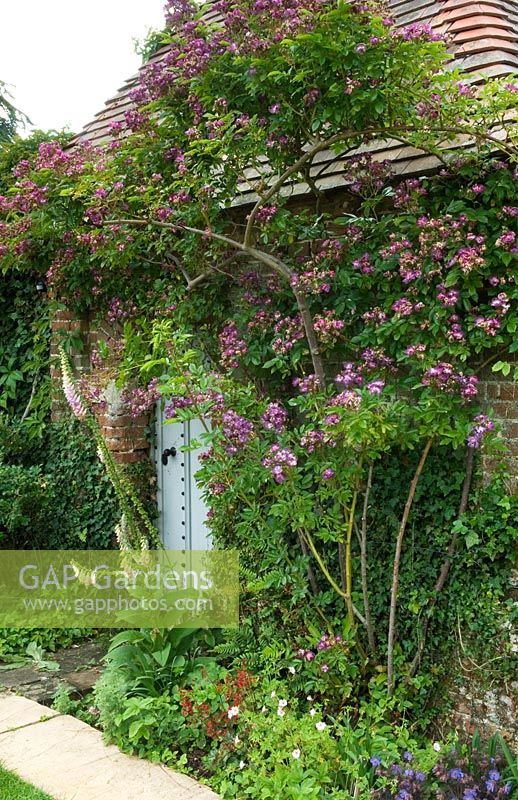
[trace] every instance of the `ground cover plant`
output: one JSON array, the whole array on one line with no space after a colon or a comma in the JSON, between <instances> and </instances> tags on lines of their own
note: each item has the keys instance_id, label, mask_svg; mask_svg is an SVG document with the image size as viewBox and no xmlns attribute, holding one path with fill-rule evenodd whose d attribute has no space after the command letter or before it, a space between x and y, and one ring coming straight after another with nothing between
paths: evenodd
<instances>
[{"instance_id":1,"label":"ground cover plant","mask_svg":"<svg viewBox=\"0 0 518 800\"><path fill-rule=\"evenodd\" d=\"M0 788L3 797L13 800L51 800L51 798L46 794L24 782L13 773L6 770L0 767Z\"/></svg>"},{"instance_id":2,"label":"ground cover plant","mask_svg":"<svg viewBox=\"0 0 518 800\"><path fill-rule=\"evenodd\" d=\"M203 771L226 796L287 797L339 797L372 790L377 760L422 745L431 760L434 751L420 739L440 708L438 693L460 643L488 679L512 673L507 584L516 534L516 499L509 496L504 467L483 484L478 456L482 448L504 461L495 421L479 402L480 378L490 372L510 376L516 351L516 134L508 115L516 102L516 84L494 79L474 87L463 74L447 68L444 42L426 24L396 29L383 6L367 3L263 0L216 3L224 22L207 22L190 2L168 3L168 56L145 69L124 122L112 125L113 141L102 150L85 145L67 151L59 142L42 142L36 155L14 166L14 184L0 201L0 266L9 276L43 270L59 304L107 319L118 335L94 353L95 372L78 382L71 371L65 342L62 357L65 396L102 453L123 514L118 541L137 548L157 541L152 521L102 447L95 416L104 408L106 381L116 379L135 418L162 402L171 421L200 417L206 424L200 479L207 501L215 545L240 550L242 569L242 626L208 648L214 662L202 673L176 677L142 695L115 669L108 669L94 706L107 733L119 744L140 754ZM378 140L396 140L437 156L435 175L400 180L374 152ZM343 188L330 199L318 186L323 157L342 164ZM149 640L135 644L135 664L149 664ZM246 682L239 702L231 703L227 693L238 679ZM300 182L309 190L302 203L291 197ZM234 201L248 191L246 210ZM299 757L307 751L312 773ZM280 741L292 747L280 757ZM455 137L466 136L462 152Z\"/></svg>"}]
</instances>

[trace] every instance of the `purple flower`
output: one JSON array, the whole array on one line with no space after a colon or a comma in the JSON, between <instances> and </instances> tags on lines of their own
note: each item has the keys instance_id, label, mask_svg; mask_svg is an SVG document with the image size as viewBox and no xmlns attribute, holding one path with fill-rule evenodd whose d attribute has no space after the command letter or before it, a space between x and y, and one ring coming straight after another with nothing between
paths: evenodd
<instances>
[{"instance_id":1,"label":"purple flower","mask_svg":"<svg viewBox=\"0 0 518 800\"><path fill-rule=\"evenodd\" d=\"M222 366L228 369L234 369L238 367L240 358L247 353L247 348L245 343L239 334L235 323L229 322L223 329L219 336L219 340L221 351L221 362Z\"/></svg>"},{"instance_id":2,"label":"purple flower","mask_svg":"<svg viewBox=\"0 0 518 800\"><path fill-rule=\"evenodd\" d=\"M473 426L467 440L468 447L475 449L479 447L484 436L490 431L494 429L494 422L486 415L480 414L475 417Z\"/></svg>"},{"instance_id":3,"label":"purple flower","mask_svg":"<svg viewBox=\"0 0 518 800\"><path fill-rule=\"evenodd\" d=\"M292 384L294 387L298 388L301 394L307 394L318 391L320 387L320 382L318 378L313 374L312 374L302 378L297 377L293 379Z\"/></svg>"},{"instance_id":4,"label":"purple flower","mask_svg":"<svg viewBox=\"0 0 518 800\"><path fill-rule=\"evenodd\" d=\"M352 390L345 390L333 398L330 402L330 406L337 406L357 411L361 404L361 396Z\"/></svg>"},{"instance_id":5,"label":"purple flower","mask_svg":"<svg viewBox=\"0 0 518 800\"><path fill-rule=\"evenodd\" d=\"M80 420L86 417L87 412L80 397L68 375L64 374L63 377L63 389L65 397L74 415Z\"/></svg>"},{"instance_id":6,"label":"purple flower","mask_svg":"<svg viewBox=\"0 0 518 800\"><path fill-rule=\"evenodd\" d=\"M460 768L454 768L449 771L449 776L455 780L461 780L464 776L464 774Z\"/></svg>"},{"instance_id":7,"label":"purple flower","mask_svg":"<svg viewBox=\"0 0 518 800\"><path fill-rule=\"evenodd\" d=\"M403 754L403 759L408 762L412 761L413 759L413 754L409 751L405 751Z\"/></svg>"},{"instance_id":8,"label":"purple flower","mask_svg":"<svg viewBox=\"0 0 518 800\"><path fill-rule=\"evenodd\" d=\"M346 388L349 388L355 386L361 386L363 381L363 377L354 365L350 362L345 362L341 371L335 378L336 383L340 384Z\"/></svg>"},{"instance_id":9,"label":"purple flower","mask_svg":"<svg viewBox=\"0 0 518 800\"><path fill-rule=\"evenodd\" d=\"M325 663L321 665L321 670L323 673L327 673L329 670L329 666Z\"/></svg>"},{"instance_id":10,"label":"purple flower","mask_svg":"<svg viewBox=\"0 0 518 800\"><path fill-rule=\"evenodd\" d=\"M261 462L263 466L270 469L274 478L277 483L284 483L287 477L285 470L297 466L297 459L293 452L287 447L282 448L279 444L273 444L265 457Z\"/></svg>"},{"instance_id":11,"label":"purple flower","mask_svg":"<svg viewBox=\"0 0 518 800\"><path fill-rule=\"evenodd\" d=\"M332 468L328 468L323 471L322 476L322 480L326 481L331 479L335 476L335 472Z\"/></svg>"},{"instance_id":12,"label":"purple flower","mask_svg":"<svg viewBox=\"0 0 518 800\"><path fill-rule=\"evenodd\" d=\"M224 413L222 418L223 426L223 431L226 441L223 445L225 452L230 455L236 455L249 442L253 435L254 427L250 421L242 417L232 410L229 410Z\"/></svg>"},{"instance_id":13,"label":"purple flower","mask_svg":"<svg viewBox=\"0 0 518 800\"><path fill-rule=\"evenodd\" d=\"M265 412L261 416L262 423L265 429L279 433L284 429L288 416L287 412L279 402L271 402L268 406Z\"/></svg>"},{"instance_id":14,"label":"purple flower","mask_svg":"<svg viewBox=\"0 0 518 800\"><path fill-rule=\"evenodd\" d=\"M370 394L375 395L380 395L385 387L385 380L376 380L369 383L366 387Z\"/></svg>"},{"instance_id":15,"label":"purple flower","mask_svg":"<svg viewBox=\"0 0 518 800\"><path fill-rule=\"evenodd\" d=\"M496 336L497 333L501 326L500 321L495 317L490 317L486 318L481 316L475 318L474 322L474 326L484 331L487 335L492 336Z\"/></svg>"},{"instance_id":16,"label":"purple flower","mask_svg":"<svg viewBox=\"0 0 518 800\"><path fill-rule=\"evenodd\" d=\"M490 304L492 308L494 308L497 313L501 315L505 315L510 309L510 304L508 296L505 292L501 292L494 298L492 300Z\"/></svg>"},{"instance_id":17,"label":"purple flower","mask_svg":"<svg viewBox=\"0 0 518 800\"><path fill-rule=\"evenodd\" d=\"M448 307L455 306L459 300L460 292L456 289L446 289L443 283L437 285L438 292L437 297L439 301L443 306Z\"/></svg>"},{"instance_id":18,"label":"purple flower","mask_svg":"<svg viewBox=\"0 0 518 800\"><path fill-rule=\"evenodd\" d=\"M335 425L339 423L340 422L340 418L339 414L335 413L326 416L323 421L325 425Z\"/></svg>"},{"instance_id":19,"label":"purple flower","mask_svg":"<svg viewBox=\"0 0 518 800\"><path fill-rule=\"evenodd\" d=\"M370 758L370 762L372 766L376 767L381 765L381 760L376 756L371 756Z\"/></svg>"},{"instance_id":20,"label":"purple flower","mask_svg":"<svg viewBox=\"0 0 518 800\"><path fill-rule=\"evenodd\" d=\"M324 441L324 433L321 431L310 430L305 433L301 438L300 443L302 447L306 449L308 453L314 452L317 447L321 445Z\"/></svg>"}]
</instances>

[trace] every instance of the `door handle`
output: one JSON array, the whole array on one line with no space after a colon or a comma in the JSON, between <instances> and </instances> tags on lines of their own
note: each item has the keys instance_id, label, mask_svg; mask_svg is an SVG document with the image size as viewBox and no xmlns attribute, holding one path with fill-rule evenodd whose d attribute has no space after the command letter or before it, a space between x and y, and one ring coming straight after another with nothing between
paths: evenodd
<instances>
[{"instance_id":1,"label":"door handle","mask_svg":"<svg viewBox=\"0 0 518 800\"><path fill-rule=\"evenodd\" d=\"M173 457L174 458L177 454L177 448L173 447L164 450L161 457L163 466L167 466L169 457Z\"/></svg>"}]
</instances>

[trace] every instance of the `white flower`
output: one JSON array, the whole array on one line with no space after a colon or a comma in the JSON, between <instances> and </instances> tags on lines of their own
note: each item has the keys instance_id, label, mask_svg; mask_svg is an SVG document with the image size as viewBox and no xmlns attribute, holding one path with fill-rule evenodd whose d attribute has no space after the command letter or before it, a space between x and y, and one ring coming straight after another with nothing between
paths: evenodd
<instances>
[{"instance_id":1,"label":"white flower","mask_svg":"<svg viewBox=\"0 0 518 800\"><path fill-rule=\"evenodd\" d=\"M263 714L267 712L267 707L263 705L263 707L261 709L261 713L263 713Z\"/></svg>"},{"instance_id":2,"label":"white flower","mask_svg":"<svg viewBox=\"0 0 518 800\"><path fill-rule=\"evenodd\" d=\"M287 700L283 699L280 699L278 703L279 708L284 708L288 705Z\"/></svg>"},{"instance_id":3,"label":"white flower","mask_svg":"<svg viewBox=\"0 0 518 800\"><path fill-rule=\"evenodd\" d=\"M283 717L285 714L284 708L280 707L277 710L277 714L279 717Z\"/></svg>"},{"instance_id":4,"label":"white flower","mask_svg":"<svg viewBox=\"0 0 518 800\"><path fill-rule=\"evenodd\" d=\"M277 695L276 694L275 690L272 690L271 695L270 694L271 698L273 698Z\"/></svg>"},{"instance_id":5,"label":"white flower","mask_svg":"<svg viewBox=\"0 0 518 800\"><path fill-rule=\"evenodd\" d=\"M306 698L308 702L312 702L313 701L313 697L311 696L307 696L307 698Z\"/></svg>"},{"instance_id":6,"label":"white flower","mask_svg":"<svg viewBox=\"0 0 518 800\"><path fill-rule=\"evenodd\" d=\"M292 751L292 757L295 759L299 759L301 754L301 753L300 749L297 748Z\"/></svg>"},{"instance_id":7,"label":"white flower","mask_svg":"<svg viewBox=\"0 0 518 800\"><path fill-rule=\"evenodd\" d=\"M237 734L234 738L234 745L236 745L237 746L240 742L239 736Z\"/></svg>"},{"instance_id":8,"label":"white flower","mask_svg":"<svg viewBox=\"0 0 518 800\"><path fill-rule=\"evenodd\" d=\"M309 713L311 717L315 716L316 712L317 711L313 708L311 708L309 712Z\"/></svg>"},{"instance_id":9,"label":"white flower","mask_svg":"<svg viewBox=\"0 0 518 800\"><path fill-rule=\"evenodd\" d=\"M441 746L439 742L435 742L433 745L433 749L437 752L440 752L441 750Z\"/></svg>"},{"instance_id":10,"label":"white flower","mask_svg":"<svg viewBox=\"0 0 518 800\"><path fill-rule=\"evenodd\" d=\"M245 767L245 763L242 759L239 763L239 769L241 770Z\"/></svg>"},{"instance_id":11,"label":"white flower","mask_svg":"<svg viewBox=\"0 0 518 800\"><path fill-rule=\"evenodd\" d=\"M228 718L228 719L232 719L234 717L238 716L239 712L239 708L238 706L234 706L229 709L227 714Z\"/></svg>"},{"instance_id":12,"label":"white flower","mask_svg":"<svg viewBox=\"0 0 518 800\"><path fill-rule=\"evenodd\" d=\"M296 670L295 667L291 666L289 668L290 675L291 673L292 675L296 674Z\"/></svg>"},{"instance_id":13,"label":"white flower","mask_svg":"<svg viewBox=\"0 0 518 800\"><path fill-rule=\"evenodd\" d=\"M325 722L321 721L318 721L315 726L318 731L321 732L327 727Z\"/></svg>"}]
</instances>

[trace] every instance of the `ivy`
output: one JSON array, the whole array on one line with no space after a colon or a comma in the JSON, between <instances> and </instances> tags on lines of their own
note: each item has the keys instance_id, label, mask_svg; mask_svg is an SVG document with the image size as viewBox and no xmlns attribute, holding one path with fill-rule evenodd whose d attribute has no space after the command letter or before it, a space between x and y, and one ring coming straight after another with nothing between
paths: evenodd
<instances>
[{"instance_id":1,"label":"ivy","mask_svg":"<svg viewBox=\"0 0 518 800\"><path fill-rule=\"evenodd\" d=\"M505 375L512 372L505 354L516 349L516 132L508 120L515 103L516 85L495 78L476 89L461 72L446 69L446 45L427 25L413 24L398 30L375 4L294 0L287 3L220 0L223 21L209 21L189 2L168 6L167 57L144 68L124 120L111 126L112 140L104 150L87 145L66 150L59 141L41 143L36 154L14 168L14 183L0 201L0 267L5 274L44 272L59 299L73 309L107 318L119 337L93 354L99 367L78 396L66 367L67 397L77 416L86 420L94 437L104 382L116 375L130 414L139 415L161 398L168 420L209 419L199 443L205 450L199 475L210 510L210 527L218 545L240 546L247 570L260 569L257 581L246 579L244 605L257 632L281 627L281 638L302 639L319 625L346 638L359 693L383 681L390 696L426 695L433 685L436 665L452 648L459 622L444 608L455 609L466 574L477 591L491 583L488 616L501 601L507 554L493 553L497 578L490 578L491 548L481 530L471 478L477 449L490 444L496 421L479 404L480 371L491 363ZM369 152L374 141L392 139L438 158L436 175L401 179ZM331 152L343 177L343 188L329 203L318 177ZM304 209L290 200L295 185L307 187ZM506 541L512 535L492 505L496 528ZM460 158L456 139L461 135L474 144ZM130 494L113 473L122 506ZM469 559L481 556L480 584ZM425 669L414 674L422 655Z\"/></svg>"}]
</instances>

